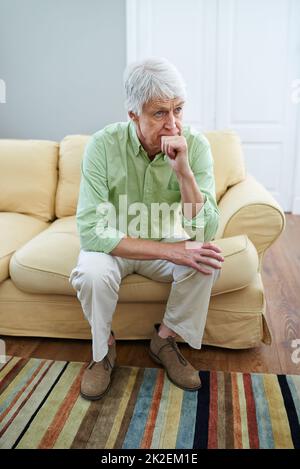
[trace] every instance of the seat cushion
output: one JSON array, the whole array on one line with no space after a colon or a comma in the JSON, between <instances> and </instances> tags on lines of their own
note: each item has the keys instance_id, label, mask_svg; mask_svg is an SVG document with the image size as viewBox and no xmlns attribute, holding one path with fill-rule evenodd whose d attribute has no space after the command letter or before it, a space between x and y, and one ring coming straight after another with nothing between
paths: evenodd
<instances>
[{"instance_id":1,"label":"seat cushion","mask_svg":"<svg viewBox=\"0 0 300 469\"><path fill-rule=\"evenodd\" d=\"M0 139L0 185L1 189L0 200L0 211L23 213L37 217L44 221L54 220L55 199L57 179L58 145L56 142L40 140L26 140Z\"/></svg>"},{"instance_id":2,"label":"seat cushion","mask_svg":"<svg viewBox=\"0 0 300 469\"><path fill-rule=\"evenodd\" d=\"M67 217L57 220L45 231L36 237L16 252L10 262L10 274L17 287L26 292L32 293L74 295L76 294L69 282L70 271L76 266L79 252L79 239L77 234L75 217ZM221 275L213 288L212 294L218 294L243 288L251 282L258 269L258 258L255 248L247 236L242 235L214 241L222 248L225 259ZM128 275L121 283L119 302L165 302L169 295L171 284L161 283L156 282L137 274Z\"/></svg>"},{"instance_id":3,"label":"seat cushion","mask_svg":"<svg viewBox=\"0 0 300 469\"><path fill-rule=\"evenodd\" d=\"M50 224L30 216L16 213L4 212L0 212L0 224L1 228L0 233L0 282L9 277L9 263L14 252L43 230L47 228Z\"/></svg>"},{"instance_id":4,"label":"seat cushion","mask_svg":"<svg viewBox=\"0 0 300 469\"><path fill-rule=\"evenodd\" d=\"M10 274L17 287L24 291L35 293L54 293L72 295L73 290L68 281L72 266L76 264L79 251L79 238L77 234L76 222L75 217L67 217L53 222L49 228L34 238L14 254L10 263Z\"/></svg>"}]
</instances>

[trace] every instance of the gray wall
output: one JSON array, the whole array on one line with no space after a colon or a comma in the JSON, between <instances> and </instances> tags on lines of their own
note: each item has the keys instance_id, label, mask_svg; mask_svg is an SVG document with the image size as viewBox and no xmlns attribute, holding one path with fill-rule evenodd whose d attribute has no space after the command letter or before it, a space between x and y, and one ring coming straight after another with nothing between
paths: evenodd
<instances>
[{"instance_id":1,"label":"gray wall","mask_svg":"<svg viewBox=\"0 0 300 469\"><path fill-rule=\"evenodd\" d=\"M24 138L61 140L67 134L92 133L109 123L126 119L123 101L122 75L125 66L126 48L125 0L0 0L0 78L6 82L6 104L0 104L0 138Z\"/></svg>"}]
</instances>

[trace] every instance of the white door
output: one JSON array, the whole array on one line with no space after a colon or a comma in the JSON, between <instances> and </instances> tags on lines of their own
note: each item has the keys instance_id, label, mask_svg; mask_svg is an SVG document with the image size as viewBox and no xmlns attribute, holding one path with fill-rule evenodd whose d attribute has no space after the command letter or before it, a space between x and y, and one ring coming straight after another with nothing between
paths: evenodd
<instances>
[{"instance_id":1,"label":"white door","mask_svg":"<svg viewBox=\"0 0 300 469\"><path fill-rule=\"evenodd\" d=\"M200 130L222 129L233 129L241 136L247 168L276 198L285 211L292 211L296 185L294 175L296 164L297 113L299 106L292 99L293 83L300 75L300 0L127 0L127 62L151 56L164 56L174 63L182 73L187 83L189 97L184 119Z\"/></svg>"},{"instance_id":2,"label":"white door","mask_svg":"<svg viewBox=\"0 0 300 469\"><path fill-rule=\"evenodd\" d=\"M297 60L300 64L300 22L299 10L300 2L296 0L227 0L219 2L218 23L216 110L216 129L232 128L241 136L248 171L256 176L278 201L285 211L291 211L293 194L293 173L296 162L296 117L297 107L292 100L292 84L297 75Z\"/></svg>"}]
</instances>

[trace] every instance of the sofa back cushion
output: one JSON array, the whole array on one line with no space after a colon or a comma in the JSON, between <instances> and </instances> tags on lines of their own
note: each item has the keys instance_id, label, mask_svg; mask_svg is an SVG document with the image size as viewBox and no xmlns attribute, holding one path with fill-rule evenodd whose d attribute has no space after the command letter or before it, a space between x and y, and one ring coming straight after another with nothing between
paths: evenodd
<instances>
[{"instance_id":1,"label":"sofa back cushion","mask_svg":"<svg viewBox=\"0 0 300 469\"><path fill-rule=\"evenodd\" d=\"M233 131L227 130L229 131L212 131L204 133L210 143L214 162L214 170L216 190L216 198L218 203L229 187L230 187L244 180L246 176L246 172L241 143L239 136Z\"/></svg>"},{"instance_id":2,"label":"sofa back cushion","mask_svg":"<svg viewBox=\"0 0 300 469\"><path fill-rule=\"evenodd\" d=\"M89 135L72 135L64 138L60 144L59 159L59 178L56 199L56 215L58 219L67 216L72 216L76 214L76 210L79 191L80 179L80 166L84 151L85 146L89 138ZM232 131L213 131L204 133L208 140L211 146L214 163L214 170L216 185L216 197L218 202L230 186L234 185L241 181L245 178L245 169L240 139L236 133Z\"/></svg>"},{"instance_id":3,"label":"sofa back cushion","mask_svg":"<svg viewBox=\"0 0 300 469\"><path fill-rule=\"evenodd\" d=\"M0 212L11 212L27 214L34 216L44 221L49 221L54 219L55 215L55 198L57 183L58 143L44 140L32 140L0 139Z\"/></svg>"},{"instance_id":4,"label":"sofa back cushion","mask_svg":"<svg viewBox=\"0 0 300 469\"><path fill-rule=\"evenodd\" d=\"M65 137L60 144L59 155L59 177L56 198L56 214L57 218L60 218L68 216L72 216L76 214L77 202L79 193L80 177L80 166L86 144L89 138L89 135L71 135Z\"/></svg>"}]
</instances>

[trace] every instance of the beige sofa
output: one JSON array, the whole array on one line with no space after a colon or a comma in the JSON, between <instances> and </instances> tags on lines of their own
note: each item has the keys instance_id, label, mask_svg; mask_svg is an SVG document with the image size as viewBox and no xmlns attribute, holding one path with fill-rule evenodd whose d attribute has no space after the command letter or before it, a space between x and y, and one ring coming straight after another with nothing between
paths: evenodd
<instances>
[{"instance_id":1,"label":"beige sofa","mask_svg":"<svg viewBox=\"0 0 300 469\"><path fill-rule=\"evenodd\" d=\"M18 336L36 336L85 339L91 337L89 325L84 317L78 300L68 280L69 275L77 260L79 245L75 216L80 178L80 163L88 136L76 135L65 137L60 144L50 141L0 139L0 334ZM265 252L281 233L285 224L284 214L272 196L250 175L246 174L240 141L237 135L230 131L205 133L210 142L215 163L216 195L220 212L220 222L215 241L223 250L225 260L220 277L213 287L204 338L205 344L231 348L250 348L263 343L270 343L271 337L264 315L266 306L261 274L262 260ZM113 328L118 339L144 339L151 337L153 324L161 320L170 288L170 284L158 283L135 274L126 277L121 285L119 301L114 317Z\"/></svg>"}]
</instances>

